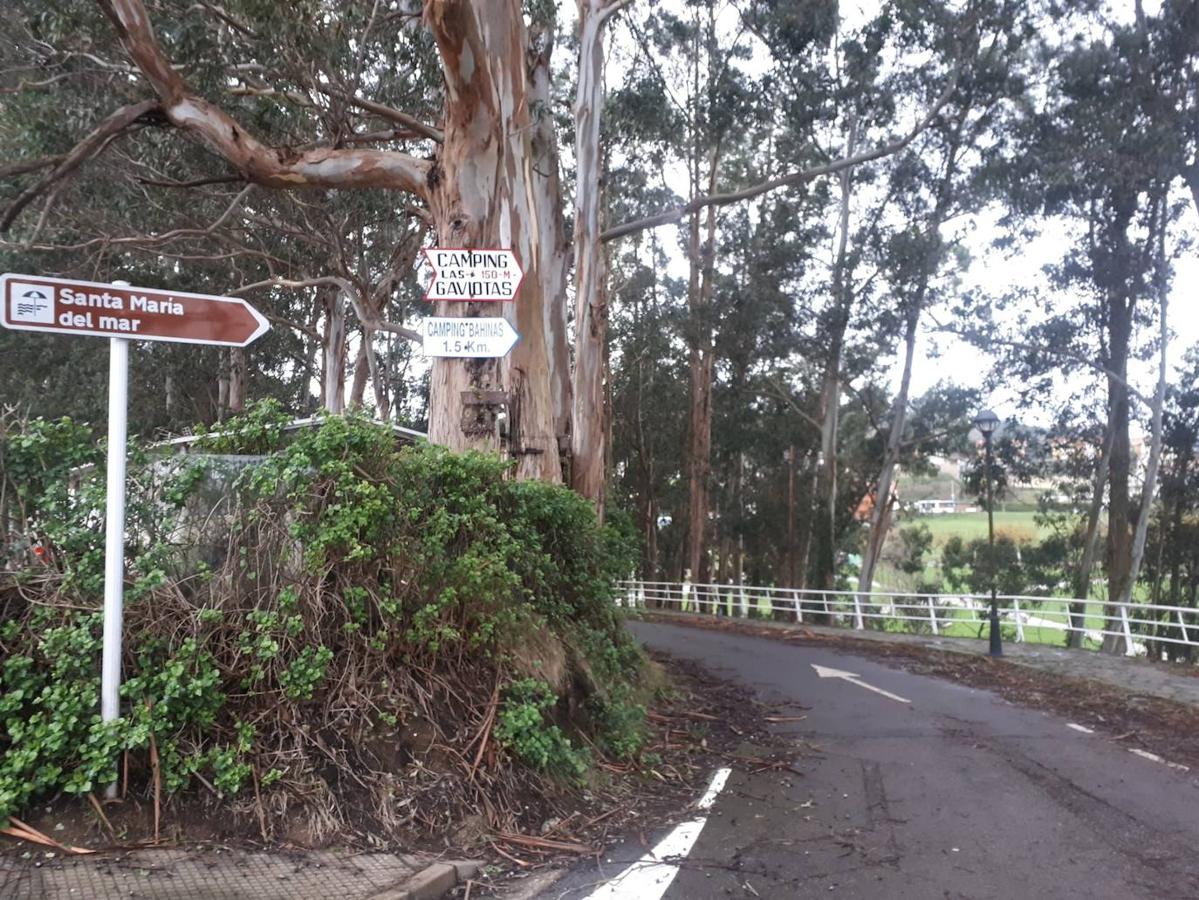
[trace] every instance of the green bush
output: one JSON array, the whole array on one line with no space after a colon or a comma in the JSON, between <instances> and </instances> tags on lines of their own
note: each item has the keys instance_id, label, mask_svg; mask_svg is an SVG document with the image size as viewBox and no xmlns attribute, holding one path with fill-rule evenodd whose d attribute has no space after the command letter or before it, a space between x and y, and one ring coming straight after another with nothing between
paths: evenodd
<instances>
[{"instance_id":1,"label":"green bush","mask_svg":"<svg viewBox=\"0 0 1199 900\"><path fill-rule=\"evenodd\" d=\"M497 717L494 733L496 740L528 765L536 769L580 780L590 768L590 755L585 749L575 748L559 727L550 721L548 714L558 700L549 685L534 679L522 679L511 683L506 687L503 705Z\"/></svg>"},{"instance_id":2,"label":"green bush","mask_svg":"<svg viewBox=\"0 0 1199 900\"><path fill-rule=\"evenodd\" d=\"M122 718L107 726L98 722L99 610L102 591L102 470L92 469L69 491L64 479L97 455L89 434L67 423L32 423L21 435L3 434L4 478L21 478L45 553L0 578L0 818L58 791L85 793L114 781L121 752L144 762L155 747L166 791L181 791L200 773L222 794L234 796L256 777L260 791L292 791L297 798L326 796L331 756L387 797L397 780L363 749L381 728L398 728L414 716L430 717L443 745L462 739L461 722L481 720L484 705L471 686L519 668L508 656L530 630L547 631L588 676L568 681L594 685L581 721L550 719L558 699L546 684L521 678L505 686L494 732L513 760L570 783L583 777L591 757L567 736L571 728L589 728L603 752L629 757L639 752L645 712L632 700L643 662L612 601L614 580L632 570L637 540L619 517L600 528L588 503L564 487L512 480L510 463L481 453L456 454L435 446L398 447L390 430L355 417L329 417L318 427L285 434L280 410L265 405L201 438L202 450L269 454L240 475L218 537L229 552L213 565L195 558L186 529L207 518L187 511L205 474L201 463L157 464L135 450L131 463ZM444 791L446 780L419 766L403 779L408 791ZM346 817L337 797L319 821ZM463 785L462 803L476 803Z\"/></svg>"}]
</instances>

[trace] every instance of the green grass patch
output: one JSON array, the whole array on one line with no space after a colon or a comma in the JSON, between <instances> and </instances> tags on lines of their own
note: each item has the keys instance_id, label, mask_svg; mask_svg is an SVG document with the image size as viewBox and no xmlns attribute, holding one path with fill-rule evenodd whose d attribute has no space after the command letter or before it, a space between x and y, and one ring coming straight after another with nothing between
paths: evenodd
<instances>
[{"instance_id":1,"label":"green grass patch","mask_svg":"<svg viewBox=\"0 0 1199 900\"><path fill-rule=\"evenodd\" d=\"M958 536L965 541L988 537L988 518L986 512L975 512L904 517L896 523L895 530L918 524L926 525L934 536L934 546L938 551L951 537ZM1011 511L997 510L994 515L996 536L1006 534L1018 542L1023 540L1039 541L1049 534L1048 530L1039 527L1035 519L1036 513L1031 510Z\"/></svg>"}]
</instances>

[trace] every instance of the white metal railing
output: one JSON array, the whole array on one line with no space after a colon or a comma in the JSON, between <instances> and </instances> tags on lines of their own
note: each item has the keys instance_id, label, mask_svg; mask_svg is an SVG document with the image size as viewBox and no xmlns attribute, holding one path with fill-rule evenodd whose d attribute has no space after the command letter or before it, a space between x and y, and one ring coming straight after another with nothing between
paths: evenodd
<instances>
[{"instance_id":1,"label":"white metal railing","mask_svg":"<svg viewBox=\"0 0 1199 900\"><path fill-rule=\"evenodd\" d=\"M766 618L893 631L907 631L968 637L983 637L989 620L990 595L973 594L935 594L893 591L857 592L727 584L628 580L619 583L618 604L635 608L660 608L745 618ZM1107 636L1121 639L1128 655L1145 654L1147 641L1199 647L1199 612L1196 608L1140 603L1125 606L1101 601L1027 595L999 595L998 610L1001 623L1014 629L1016 641L1063 645L1066 632L1081 632L1084 644L1100 645Z\"/></svg>"}]
</instances>

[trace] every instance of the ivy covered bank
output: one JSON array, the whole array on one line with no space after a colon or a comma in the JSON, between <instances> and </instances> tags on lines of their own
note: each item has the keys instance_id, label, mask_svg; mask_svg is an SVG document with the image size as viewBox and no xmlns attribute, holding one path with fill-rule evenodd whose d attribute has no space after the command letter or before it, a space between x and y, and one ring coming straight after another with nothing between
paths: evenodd
<instances>
[{"instance_id":1,"label":"ivy covered bank","mask_svg":"<svg viewBox=\"0 0 1199 900\"><path fill-rule=\"evenodd\" d=\"M614 579L632 569L637 544L615 515L601 528L587 502L564 487L507 478L508 464L496 457L429 446L398 447L390 430L353 417L328 416L318 428L286 435L281 409L267 403L201 437L193 454L162 458L138 449L130 465L122 718L102 726L98 704L103 553L103 467L94 466L102 451L89 431L69 421L6 420L0 436L4 537L0 592L0 819L61 795L97 796L114 781L122 794L175 811L189 804L227 807L264 838L316 842L347 834L399 841L448 834L468 814L484 813L492 828L512 827L539 815L526 798L585 787L597 777L593 759L637 756L643 735L642 656L624 632L611 599Z\"/></svg>"}]
</instances>

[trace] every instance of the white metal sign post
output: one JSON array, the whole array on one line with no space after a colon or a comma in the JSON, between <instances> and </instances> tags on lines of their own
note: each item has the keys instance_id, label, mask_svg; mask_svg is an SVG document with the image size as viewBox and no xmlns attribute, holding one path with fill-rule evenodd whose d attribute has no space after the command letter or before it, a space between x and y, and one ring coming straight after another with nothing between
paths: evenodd
<instances>
[{"instance_id":1,"label":"white metal sign post","mask_svg":"<svg viewBox=\"0 0 1199 900\"><path fill-rule=\"evenodd\" d=\"M105 723L119 718L120 663L122 654L125 497L126 479L129 339L110 338L105 524L106 528L101 691L101 718ZM110 793L115 791L115 782L109 789Z\"/></svg>"},{"instance_id":2,"label":"white metal sign post","mask_svg":"<svg viewBox=\"0 0 1199 900\"><path fill-rule=\"evenodd\" d=\"M269 322L243 299L132 287L125 282L101 283L8 273L0 276L0 323L7 329L108 338L110 347L105 528L105 572L101 682L101 718L106 722L119 718L123 621L124 542L127 434L129 347L131 339L244 347L269 330ZM109 787L109 796L115 796L115 783Z\"/></svg>"}]
</instances>

